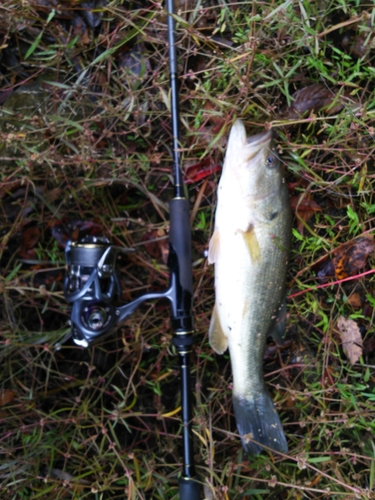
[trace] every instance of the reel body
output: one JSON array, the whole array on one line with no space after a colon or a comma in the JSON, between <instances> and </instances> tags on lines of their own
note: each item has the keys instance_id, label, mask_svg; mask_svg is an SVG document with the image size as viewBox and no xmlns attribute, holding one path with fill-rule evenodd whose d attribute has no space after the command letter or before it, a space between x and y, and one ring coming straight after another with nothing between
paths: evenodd
<instances>
[{"instance_id":1,"label":"reel body","mask_svg":"<svg viewBox=\"0 0 375 500\"><path fill-rule=\"evenodd\" d=\"M100 337L109 333L122 321L136 310L139 305L145 301L165 298L169 300L171 307L171 319L173 331L177 334L173 341L177 348L185 348L192 343L192 334L193 326L192 317L190 313L192 292L190 288L186 289L180 283L182 275L174 245L170 245L169 259L168 264L170 268L170 283L168 289L164 291L144 294L127 304L119 306L115 306L121 295L121 287L119 278L116 268L116 260L119 253L133 252L135 249L112 246L107 238L99 237L86 237L77 242L68 242L65 251L65 255L68 267L64 283L64 294L67 301L71 306L71 331L74 343L83 347L87 347ZM171 230L171 237L175 234Z\"/></svg>"},{"instance_id":2,"label":"reel body","mask_svg":"<svg viewBox=\"0 0 375 500\"><path fill-rule=\"evenodd\" d=\"M96 339L114 328L118 314L114 305L121 295L121 287L116 268L116 258L119 251L132 251L132 249L124 249L112 246L107 238L91 237L86 237L77 242L69 241L65 250L65 254L68 267L64 284L64 294L67 301L71 306L71 327L74 343L86 347Z\"/></svg>"}]
</instances>

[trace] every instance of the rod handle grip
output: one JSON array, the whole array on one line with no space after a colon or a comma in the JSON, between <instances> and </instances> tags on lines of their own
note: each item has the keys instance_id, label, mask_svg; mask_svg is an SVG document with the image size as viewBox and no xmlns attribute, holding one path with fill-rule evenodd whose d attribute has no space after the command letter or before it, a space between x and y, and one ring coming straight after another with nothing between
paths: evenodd
<instances>
[{"instance_id":1,"label":"rod handle grip","mask_svg":"<svg viewBox=\"0 0 375 500\"><path fill-rule=\"evenodd\" d=\"M179 496L180 500L201 500L202 496L202 485L195 480L197 479L180 477L179 482Z\"/></svg>"},{"instance_id":2,"label":"rod handle grip","mask_svg":"<svg viewBox=\"0 0 375 500\"><path fill-rule=\"evenodd\" d=\"M191 296L193 293L192 266L191 237L189 203L185 198L174 198L169 202L170 216L170 230L169 239L177 258L178 267L179 285L186 291L190 292Z\"/></svg>"}]
</instances>

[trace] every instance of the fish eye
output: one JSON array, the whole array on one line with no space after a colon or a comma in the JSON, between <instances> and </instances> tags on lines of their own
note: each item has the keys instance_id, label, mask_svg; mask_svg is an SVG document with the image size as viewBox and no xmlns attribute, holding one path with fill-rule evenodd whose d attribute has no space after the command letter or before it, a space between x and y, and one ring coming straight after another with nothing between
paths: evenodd
<instances>
[{"instance_id":1,"label":"fish eye","mask_svg":"<svg viewBox=\"0 0 375 500\"><path fill-rule=\"evenodd\" d=\"M269 155L266 160L267 166L271 168L275 167L276 165L276 159L274 155Z\"/></svg>"}]
</instances>

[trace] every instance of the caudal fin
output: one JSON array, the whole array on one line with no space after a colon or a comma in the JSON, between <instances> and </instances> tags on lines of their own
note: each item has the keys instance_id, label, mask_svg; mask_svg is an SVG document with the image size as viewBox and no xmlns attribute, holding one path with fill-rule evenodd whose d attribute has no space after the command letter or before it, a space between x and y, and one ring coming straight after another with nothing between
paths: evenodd
<instances>
[{"instance_id":1,"label":"caudal fin","mask_svg":"<svg viewBox=\"0 0 375 500\"><path fill-rule=\"evenodd\" d=\"M283 453L287 453L288 447L285 435L283 431L282 425L270 395L265 389L264 391L251 398L246 398L239 396L233 395L233 405L238 431L241 437L243 447L249 455L257 455L263 451L263 447L253 442L253 440L272 449Z\"/></svg>"}]
</instances>

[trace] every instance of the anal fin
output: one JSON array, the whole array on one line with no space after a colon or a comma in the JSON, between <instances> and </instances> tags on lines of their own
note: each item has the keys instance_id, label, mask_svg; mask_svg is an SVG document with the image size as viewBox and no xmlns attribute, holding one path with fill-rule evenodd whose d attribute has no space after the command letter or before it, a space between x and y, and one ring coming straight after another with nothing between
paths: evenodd
<instances>
[{"instance_id":1,"label":"anal fin","mask_svg":"<svg viewBox=\"0 0 375 500\"><path fill-rule=\"evenodd\" d=\"M284 342L285 331L286 327L286 300L285 297L279 308L274 318L270 328L268 332L268 336L272 336L272 337L277 344L281 346Z\"/></svg>"},{"instance_id":2,"label":"anal fin","mask_svg":"<svg viewBox=\"0 0 375 500\"><path fill-rule=\"evenodd\" d=\"M222 329L216 305L215 305L213 309L209 330L209 341L212 348L216 353L220 354L224 353L228 346L228 341L226 336Z\"/></svg>"},{"instance_id":3,"label":"anal fin","mask_svg":"<svg viewBox=\"0 0 375 500\"><path fill-rule=\"evenodd\" d=\"M216 228L211 238L209 243L208 256L208 260L209 264L212 264L216 262L218 258L220 243L220 236L219 232Z\"/></svg>"}]
</instances>

